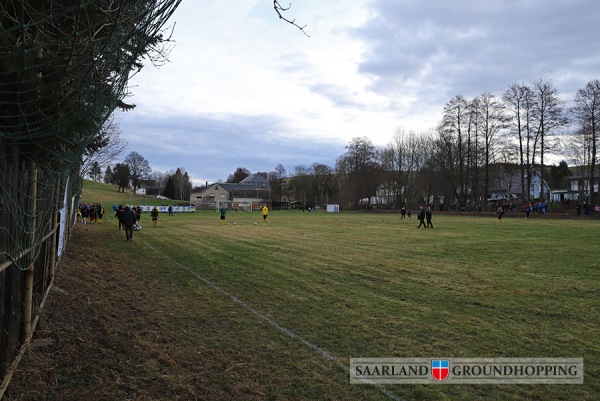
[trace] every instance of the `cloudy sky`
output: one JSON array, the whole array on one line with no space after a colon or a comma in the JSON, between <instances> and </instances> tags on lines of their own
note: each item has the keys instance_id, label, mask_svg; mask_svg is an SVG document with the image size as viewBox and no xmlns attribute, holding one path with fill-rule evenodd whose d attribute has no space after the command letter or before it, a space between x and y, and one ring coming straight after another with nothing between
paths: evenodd
<instances>
[{"instance_id":1,"label":"cloudy sky","mask_svg":"<svg viewBox=\"0 0 600 401\"><path fill-rule=\"evenodd\" d=\"M567 102L591 79L600 79L600 1L588 0L291 0L291 9L283 15L304 26L309 37L277 17L271 0L239 0L217 1L184 0L168 24L175 27L173 38L176 42L167 64L157 69L148 65L130 81L131 102L137 109L116 115L129 151L138 151L149 161L153 169L164 172L184 166L196 185L224 180L240 166L253 171L272 171L280 163L292 174L295 166L322 163L333 166L352 138L366 136L378 147L388 144L397 130L425 132L440 121L444 104L457 94L472 98L486 91L500 95L512 83L531 83L540 79L553 82Z\"/></svg>"}]
</instances>

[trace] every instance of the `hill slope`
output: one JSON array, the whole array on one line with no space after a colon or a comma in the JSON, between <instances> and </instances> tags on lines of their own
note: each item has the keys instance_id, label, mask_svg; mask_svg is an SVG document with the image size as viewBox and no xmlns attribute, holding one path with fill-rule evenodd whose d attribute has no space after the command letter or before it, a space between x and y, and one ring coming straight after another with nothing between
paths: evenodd
<instances>
[{"instance_id":1,"label":"hill slope","mask_svg":"<svg viewBox=\"0 0 600 401\"><path fill-rule=\"evenodd\" d=\"M118 192L118 187L114 185L97 182L90 180L84 180L84 184L81 199L82 202L87 202L91 203L96 202L102 203L106 209L114 203L120 204L121 203L133 205L141 204L142 205L175 205L178 201L158 199L154 196L138 195L139 194L134 195L132 190L126 189L125 192Z\"/></svg>"}]
</instances>

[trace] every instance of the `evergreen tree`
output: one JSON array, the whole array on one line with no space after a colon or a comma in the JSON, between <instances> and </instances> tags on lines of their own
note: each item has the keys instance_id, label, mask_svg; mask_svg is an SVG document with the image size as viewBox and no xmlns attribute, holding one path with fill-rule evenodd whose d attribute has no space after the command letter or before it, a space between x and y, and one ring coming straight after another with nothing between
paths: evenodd
<instances>
[{"instance_id":1,"label":"evergreen tree","mask_svg":"<svg viewBox=\"0 0 600 401\"><path fill-rule=\"evenodd\" d=\"M113 184L118 185L118 192L124 192L125 188L129 187L130 176L130 172L128 164L123 163L117 163L114 168L112 178L113 176Z\"/></svg>"},{"instance_id":2,"label":"evergreen tree","mask_svg":"<svg viewBox=\"0 0 600 401\"><path fill-rule=\"evenodd\" d=\"M90 178L94 181L100 181L102 177L102 173L101 168L98 162L96 161L95 160L90 168L89 174Z\"/></svg>"},{"instance_id":3,"label":"evergreen tree","mask_svg":"<svg viewBox=\"0 0 600 401\"><path fill-rule=\"evenodd\" d=\"M177 191L173 176L172 174L168 179L166 183L165 187L162 193L162 195L170 199L176 199L177 195Z\"/></svg>"},{"instance_id":4,"label":"evergreen tree","mask_svg":"<svg viewBox=\"0 0 600 401\"><path fill-rule=\"evenodd\" d=\"M229 175L226 182L231 183L238 183L249 176L252 173L247 168L243 167L238 167L233 174Z\"/></svg>"},{"instance_id":5,"label":"evergreen tree","mask_svg":"<svg viewBox=\"0 0 600 401\"><path fill-rule=\"evenodd\" d=\"M104 174L104 183L108 184L113 183L113 174L112 170L110 166L108 166Z\"/></svg>"}]
</instances>

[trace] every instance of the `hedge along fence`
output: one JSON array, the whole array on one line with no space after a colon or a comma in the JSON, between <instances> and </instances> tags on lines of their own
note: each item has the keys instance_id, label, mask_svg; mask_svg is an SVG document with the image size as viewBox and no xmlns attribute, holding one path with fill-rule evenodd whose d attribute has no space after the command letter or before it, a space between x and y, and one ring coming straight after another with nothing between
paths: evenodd
<instances>
[{"instance_id":1,"label":"hedge along fence","mask_svg":"<svg viewBox=\"0 0 600 401\"><path fill-rule=\"evenodd\" d=\"M12 202L7 204L5 194L1 197L0 210L0 219L2 231L0 246L0 286L2 293L0 300L0 309L2 316L0 323L0 371L2 375L2 381L0 385L0 399L4 393L15 369L22 356L26 352L44 304L54 281L55 271L77 210L76 195L78 191L78 184L68 185L72 178L67 176L64 187L61 180L56 180L52 185L40 180L42 173L33 161L19 164L20 185L13 186L19 190L11 195ZM2 171L2 184L11 176L18 171L10 167L11 159L0 149L0 164ZM25 206L26 214L20 218L19 207L15 202Z\"/></svg>"},{"instance_id":2,"label":"hedge along fence","mask_svg":"<svg viewBox=\"0 0 600 401\"><path fill-rule=\"evenodd\" d=\"M180 0L138 0L119 2L108 0L29 0L3 0L0 4L0 312L0 399L4 393L14 367L27 348L35 327L36 318L51 287L60 251L68 237L67 215L72 217L81 188L80 169L85 159L102 148L104 139L100 134L100 128L117 107L124 109L134 107L123 103L130 75L141 68L143 56L152 61L164 55L166 39L162 35L162 26L179 5Z\"/></svg>"}]
</instances>

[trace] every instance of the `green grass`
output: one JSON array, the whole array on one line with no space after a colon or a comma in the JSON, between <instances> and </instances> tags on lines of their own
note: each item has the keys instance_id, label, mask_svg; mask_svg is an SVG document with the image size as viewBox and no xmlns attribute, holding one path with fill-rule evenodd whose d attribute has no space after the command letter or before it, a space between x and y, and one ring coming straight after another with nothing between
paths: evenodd
<instances>
[{"instance_id":1,"label":"green grass","mask_svg":"<svg viewBox=\"0 0 600 401\"><path fill-rule=\"evenodd\" d=\"M98 225L97 230L114 230L114 237L104 245L108 251L123 255L150 279L169 283L170 293L155 294L174 304L184 299L186 307L172 309L168 319L185 333L179 346L198 357L198 364L211 366L205 377L216 397L222 399L243 389L270 399L388 399L370 386L350 385L347 372L304 344L284 334L214 287L207 285L207 281L348 365L350 357L503 357L584 357L585 385L462 385L458 386L390 385L385 387L406 400L496 399L501 400L597 399L600 391L600 276L598 269L600 249L596 244L600 221L507 218L499 225L494 217L433 216L434 229L417 229L417 219L401 220L397 214L270 211L270 225L264 226L259 213L229 212L226 225L220 225L218 213L210 211L172 216L161 215L157 227L152 229L149 216L142 216L143 231L135 233L134 243L127 243L113 224ZM86 185L86 200L92 201L96 190Z\"/></svg>"},{"instance_id":2,"label":"green grass","mask_svg":"<svg viewBox=\"0 0 600 401\"><path fill-rule=\"evenodd\" d=\"M185 201L180 201L157 199L156 196L133 194L132 190L126 188L125 192L118 192L118 187L114 185L110 185L89 180L84 180L84 186L81 197L81 202L96 202L100 203L106 208L111 207L114 203L118 204L122 203L132 205L155 205L159 206L164 204L169 205L174 205L178 203L188 203Z\"/></svg>"}]
</instances>

